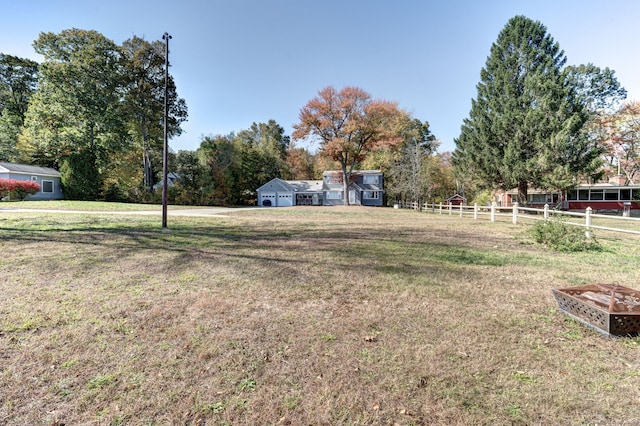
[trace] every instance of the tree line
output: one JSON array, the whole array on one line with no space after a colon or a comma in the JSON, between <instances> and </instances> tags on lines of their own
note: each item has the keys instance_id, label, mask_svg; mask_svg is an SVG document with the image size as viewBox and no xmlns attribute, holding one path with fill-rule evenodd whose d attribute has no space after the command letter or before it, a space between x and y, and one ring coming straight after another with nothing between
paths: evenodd
<instances>
[{"instance_id":1,"label":"tree line","mask_svg":"<svg viewBox=\"0 0 640 426\"><path fill-rule=\"evenodd\" d=\"M429 122L419 120L393 102L376 99L359 87L325 87L301 109L291 137L273 119L227 135L204 136L197 150L170 152L169 169L175 178L169 192L170 203L210 205L237 205L255 203L256 189L275 177L286 179L320 179L324 170L342 170L346 204L351 172L358 169L381 169L385 175L385 194L390 203L400 201L439 202L457 192L482 205L492 190L518 188L521 203L526 201L529 188L565 190L582 181L596 181L614 173L624 174L632 184L640 172L640 110L637 103L622 104L627 94L612 70L592 65L566 65L566 55L540 22L516 15L501 30L480 73L476 96L472 101L469 117L463 121L454 153L438 153L439 142L429 129ZM163 139L164 71L164 43L133 37L118 45L96 31L69 29L57 34L42 32L32 46L45 60L41 63L0 53L0 160L55 167L61 172L65 196L71 199L137 201L159 201ZM168 75L169 137L178 136L188 115L186 102L178 96L175 81ZM306 142L319 147L314 153L303 147Z\"/></svg>"},{"instance_id":2,"label":"tree line","mask_svg":"<svg viewBox=\"0 0 640 426\"><path fill-rule=\"evenodd\" d=\"M0 55L0 104L2 114L0 125L0 159L53 167L60 171L66 198L87 200L143 198L145 189L149 190L155 181L162 151L164 92L164 51L162 41L150 42L135 36L118 45L96 31L69 29L58 33L41 33L33 44L34 50L45 59L41 63L5 54ZM168 133L173 136L181 134L181 123L187 119L187 103L178 96L173 78L166 81L169 110Z\"/></svg>"},{"instance_id":3,"label":"tree line","mask_svg":"<svg viewBox=\"0 0 640 426\"><path fill-rule=\"evenodd\" d=\"M135 36L119 45L98 32L73 28L57 33L41 33L33 44L34 50L44 58L43 63L0 53L0 160L52 167L60 171L65 198L86 200L157 201L162 166L164 85L164 43ZM227 135L205 136L196 150L170 152L169 169L176 178L169 192L170 202L185 204L218 205L249 204L255 201L256 189L271 179L320 179L323 170L342 169L348 178L354 168L382 168L389 174L389 198L436 195L429 182L435 175L431 169L451 167L447 161L439 162L435 152L436 143L427 123L415 119L391 102L375 100L362 89L349 87L339 90L329 87L319 91L319 96L302 109L293 140L274 119ZM169 137L181 135L181 125L188 117L186 101L178 96L175 84L170 75L167 81L169 113L168 126ZM399 169L408 151L430 165L430 170L414 171L410 182ZM320 150L315 154L294 142L319 137ZM342 120L341 127L327 124L324 107ZM328 128L337 129L333 134L325 133ZM325 120L320 127L313 121ZM448 186L442 181L437 187Z\"/></svg>"},{"instance_id":4,"label":"tree line","mask_svg":"<svg viewBox=\"0 0 640 426\"><path fill-rule=\"evenodd\" d=\"M256 203L256 189L275 177L287 180L321 180L323 171L344 169L348 179L353 170L366 169L383 170L386 177L385 190L389 203L401 199L443 200L454 191L452 169L448 155L436 153L438 142L429 130L428 123L404 115L404 124L393 132L394 137L390 140L383 127L379 127L374 136L364 138L357 142L353 136L349 144L345 138L340 148L327 149L326 144L320 143L320 149L313 154L306 148L296 146L293 138L285 134L284 129L273 120L263 123L253 123L250 128L226 135L208 136L203 138L198 149L194 151L182 150L172 156L177 179L169 190L169 197L174 203L205 205L239 205ZM353 119L352 113L358 109L345 109L342 116L335 114L334 118L342 123ZM411 180L404 172L406 158L411 158L415 164ZM365 93L361 89L345 88L340 91L344 93ZM311 134L295 133L296 142L308 137L313 138ZM325 90L335 91L334 87Z\"/></svg>"}]
</instances>

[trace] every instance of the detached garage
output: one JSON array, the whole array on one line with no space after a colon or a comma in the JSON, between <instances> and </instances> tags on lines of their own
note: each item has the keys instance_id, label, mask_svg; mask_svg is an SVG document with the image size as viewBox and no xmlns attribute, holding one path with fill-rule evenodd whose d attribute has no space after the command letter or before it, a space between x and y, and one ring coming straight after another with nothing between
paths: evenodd
<instances>
[{"instance_id":1,"label":"detached garage","mask_svg":"<svg viewBox=\"0 0 640 426\"><path fill-rule=\"evenodd\" d=\"M259 206L270 207L279 207L294 206L294 188L284 180L277 178L275 178L257 189L257 201Z\"/></svg>"}]
</instances>

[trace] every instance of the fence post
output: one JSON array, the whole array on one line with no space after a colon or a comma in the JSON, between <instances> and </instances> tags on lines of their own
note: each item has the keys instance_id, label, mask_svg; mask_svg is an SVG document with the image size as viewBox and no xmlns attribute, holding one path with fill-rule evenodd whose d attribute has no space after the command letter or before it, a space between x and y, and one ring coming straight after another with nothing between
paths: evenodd
<instances>
[{"instance_id":1,"label":"fence post","mask_svg":"<svg viewBox=\"0 0 640 426\"><path fill-rule=\"evenodd\" d=\"M478 207L477 203L474 203L474 220L477 220L478 218Z\"/></svg>"},{"instance_id":2,"label":"fence post","mask_svg":"<svg viewBox=\"0 0 640 426\"><path fill-rule=\"evenodd\" d=\"M586 221L586 226L585 237L588 238L592 238L591 228L592 222L591 214L592 212L592 208L587 206L585 214L586 213L585 217Z\"/></svg>"},{"instance_id":3,"label":"fence post","mask_svg":"<svg viewBox=\"0 0 640 426\"><path fill-rule=\"evenodd\" d=\"M544 218L546 221L549 217L549 206L550 205L546 204L544 206Z\"/></svg>"},{"instance_id":4,"label":"fence post","mask_svg":"<svg viewBox=\"0 0 640 426\"><path fill-rule=\"evenodd\" d=\"M462 202L459 206L459 216L462 217L463 217L463 206Z\"/></svg>"},{"instance_id":5,"label":"fence post","mask_svg":"<svg viewBox=\"0 0 640 426\"><path fill-rule=\"evenodd\" d=\"M450 216L452 213L452 205L450 202L448 205L448 210Z\"/></svg>"},{"instance_id":6,"label":"fence post","mask_svg":"<svg viewBox=\"0 0 640 426\"><path fill-rule=\"evenodd\" d=\"M496 203L494 200L491 205L491 222L495 222L496 220Z\"/></svg>"},{"instance_id":7,"label":"fence post","mask_svg":"<svg viewBox=\"0 0 640 426\"><path fill-rule=\"evenodd\" d=\"M442 201L439 205L439 214L442 214L442 206L443 208Z\"/></svg>"},{"instance_id":8,"label":"fence post","mask_svg":"<svg viewBox=\"0 0 640 426\"><path fill-rule=\"evenodd\" d=\"M518 204L516 201L514 204L513 202L513 207L512 222L513 224L517 224L518 205Z\"/></svg>"}]
</instances>

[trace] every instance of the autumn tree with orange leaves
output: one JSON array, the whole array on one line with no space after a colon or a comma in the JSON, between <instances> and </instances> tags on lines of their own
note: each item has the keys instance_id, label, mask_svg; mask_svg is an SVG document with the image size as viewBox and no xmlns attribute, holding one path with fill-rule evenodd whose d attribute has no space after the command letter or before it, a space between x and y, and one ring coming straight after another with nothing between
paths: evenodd
<instances>
[{"instance_id":1,"label":"autumn tree with orange leaves","mask_svg":"<svg viewBox=\"0 0 640 426\"><path fill-rule=\"evenodd\" d=\"M598 135L605 150L605 170L606 175L620 174L625 176L627 181L634 185L640 178L640 102L634 101L625 104L614 113L603 115L595 124Z\"/></svg>"},{"instance_id":2,"label":"autumn tree with orange leaves","mask_svg":"<svg viewBox=\"0 0 640 426\"><path fill-rule=\"evenodd\" d=\"M397 103L381 100L375 100L365 91L356 87L345 87L339 91L330 86L323 89L301 109L299 116L300 122L293 126L294 130L292 135L295 140L310 139L319 142L320 147L327 155L340 164L343 175L343 204L348 205L348 192L351 174L355 166L364 160L370 152L397 145L403 140L399 129L404 121L408 119L408 114L398 108Z\"/></svg>"}]
</instances>

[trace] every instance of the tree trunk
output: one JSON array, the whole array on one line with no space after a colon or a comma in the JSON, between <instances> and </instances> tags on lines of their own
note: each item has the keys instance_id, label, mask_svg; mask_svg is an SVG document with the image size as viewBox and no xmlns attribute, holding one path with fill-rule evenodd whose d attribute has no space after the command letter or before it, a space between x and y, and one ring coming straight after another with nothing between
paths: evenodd
<instances>
[{"instance_id":1,"label":"tree trunk","mask_svg":"<svg viewBox=\"0 0 640 426\"><path fill-rule=\"evenodd\" d=\"M142 137L143 149L143 175L144 185L148 191L152 191L153 187L153 173L150 154L147 128L145 119L141 117L140 124L140 128Z\"/></svg>"},{"instance_id":2,"label":"tree trunk","mask_svg":"<svg viewBox=\"0 0 640 426\"><path fill-rule=\"evenodd\" d=\"M341 165L343 176L343 205L348 206L349 204L349 176L348 176L346 163L342 163Z\"/></svg>"},{"instance_id":3,"label":"tree trunk","mask_svg":"<svg viewBox=\"0 0 640 426\"><path fill-rule=\"evenodd\" d=\"M519 205L523 206L527 205L528 186L528 182L526 181L520 181L518 184L518 201Z\"/></svg>"}]
</instances>

